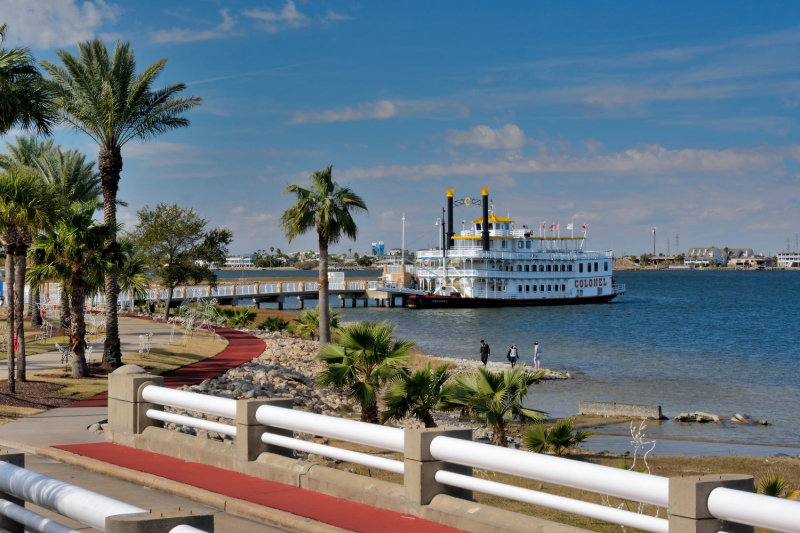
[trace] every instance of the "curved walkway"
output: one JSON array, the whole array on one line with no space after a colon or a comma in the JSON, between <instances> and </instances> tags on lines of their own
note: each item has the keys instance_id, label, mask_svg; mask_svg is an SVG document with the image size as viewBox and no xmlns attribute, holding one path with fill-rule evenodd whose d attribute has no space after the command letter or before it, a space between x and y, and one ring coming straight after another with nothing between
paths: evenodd
<instances>
[{"instance_id":1,"label":"curved walkway","mask_svg":"<svg viewBox=\"0 0 800 533\"><path fill-rule=\"evenodd\" d=\"M251 360L262 354L266 346L263 340L247 333L227 328L217 328L215 332L228 341L228 346L220 353L212 357L163 374L165 386L169 388L177 388L187 385L194 385L219 375L234 367ZM70 404L68 408L83 407L99 407L108 405L108 396L106 392L102 394Z\"/></svg>"}]
</instances>

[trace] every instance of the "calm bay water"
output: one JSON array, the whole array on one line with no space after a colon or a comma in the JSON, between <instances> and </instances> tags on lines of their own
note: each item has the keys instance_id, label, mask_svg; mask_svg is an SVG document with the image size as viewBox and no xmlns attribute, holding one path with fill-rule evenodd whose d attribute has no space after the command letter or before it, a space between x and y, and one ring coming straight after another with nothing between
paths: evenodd
<instances>
[{"instance_id":1,"label":"calm bay water","mask_svg":"<svg viewBox=\"0 0 800 533\"><path fill-rule=\"evenodd\" d=\"M399 337L418 340L420 348L432 354L478 360L479 339L485 339L492 348L492 360L504 360L509 344L516 343L524 361L530 362L534 340L542 345L542 362L545 367L575 372L573 380L546 383L532 387L530 405L556 416L576 414L579 400L648 404L660 404L666 417L697 410L729 417L739 412L771 421L772 427L721 424L649 423L648 434L754 443L800 445L800 320L800 274L793 272L620 272L615 275L618 282L627 284L628 293L611 304L529 308L445 310L423 310L394 308L344 309L346 320L389 320L397 324ZM627 426L612 429L625 434Z\"/></svg>"}]
</instances>

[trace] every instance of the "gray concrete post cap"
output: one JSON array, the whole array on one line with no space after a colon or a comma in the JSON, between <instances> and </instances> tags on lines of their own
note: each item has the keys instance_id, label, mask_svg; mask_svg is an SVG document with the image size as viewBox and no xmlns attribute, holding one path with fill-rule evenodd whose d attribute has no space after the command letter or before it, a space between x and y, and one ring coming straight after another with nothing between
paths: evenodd
<instances>
[{"instance_id":1,"label":"gray concrete post cap","mask_svg":"<svg viewBox=\"0 0 800 533\"><path fill-rule=\"evenodd\" d=\"M128 365L124 365L113 371L112 374L119 375L144 374L150 374L145 369L137 365L129 364Z\"/></svg>"}]
</instances>

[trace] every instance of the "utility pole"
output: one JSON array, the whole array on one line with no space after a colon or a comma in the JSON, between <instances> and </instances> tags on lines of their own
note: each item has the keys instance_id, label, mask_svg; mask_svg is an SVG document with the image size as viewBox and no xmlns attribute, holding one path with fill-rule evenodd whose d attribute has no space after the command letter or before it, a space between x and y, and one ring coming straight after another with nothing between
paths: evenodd
<instances>
[{"instance_id":1,"label":"utility pole","mask_svg":"<svg viewBox=\"0 0 800 533\"><path fill-rule=\"evenodd\" d=\"M402 221L402 228L401 249L401 264L404 264L405 247L404 244L404 234L405 216L403 212Z\"/></svg>"},{"instance_id":2,"label":"utility pole","mask_svg":"<svg viewBox=\"0 0 800 533\"><path fill-rule=\"evenodd\" d=\"M652 231L653 233L653 257L655 258L656 254L656 227L654 227ZM654 264L655 262L655 260L654 259Z\"/></svg>"},{"instance_id":3,"label":"utility pole","mask_svg":"<svg viewBox=\"0 0 800 533\"><path fill-rule=\"evenodd\" d=\"M669 258L670 254L670 241L668 238L666 241L666 247L667 251L666 254Z\"/></svg>"},{"instance_id":4,"label":"utility pole","mask_svg":"<svg viewBox=\"0 0 800 533\"><path fill-rule=\"evenodd\" d=\"M790 245L790 239L791 238L787 237L786 252L789 253L791 252Z\"/></svg>"},{"instance_id":5,"label":"utility pole","mask_svg":"<svg viewBox=\"0 0 800 533\"><path fill-rule=\"evenodd\" d=\"M675 242L675 255L679 255L680 254L679 241L679 234L676 233Z\"/></svg>"}]
</instances>

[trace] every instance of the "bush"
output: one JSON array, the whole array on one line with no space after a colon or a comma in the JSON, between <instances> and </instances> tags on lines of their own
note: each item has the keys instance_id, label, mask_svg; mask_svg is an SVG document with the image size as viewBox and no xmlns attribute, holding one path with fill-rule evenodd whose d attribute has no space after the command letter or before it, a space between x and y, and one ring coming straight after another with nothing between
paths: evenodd
<instances>
[{"instance_id":1,"label":"bush","mask_svg":"<svg viewBox=\"0 0 800 533\"><path fill-rule=\"evenodd\" d=\"M522 441L525 448L536 453L543 453L547 451L553 451L557 456L561 456L567 449L576 447L590 437L591 433L580 431L573 431L573 423L571 418L559 420L552 428L545 429L542 423L538 423L524 434Z\"/></svg>"},{"instance_id":2,"label":"bush","mask_svg":"<svg viewBox=\"0 0 800 533\"><path fill-rule=\"evenodd\" d=\"M237 310L226 310L225 314L228 315L228 311L232 312L228 317L228 324L236 326L240 326L244 327L249 325L253 323L257 315L255 312L250 311L247 309L241 309Z\"/></svg>"},{"instance_id":3,"label":"bush","mask_svg":"<svg viewBox=\"0 0 800 533\"><path fill-rule=\"evenodd\" d=\"M288 328L289 322L281 318L277 317L268 317L260 323L257 327L257 329L262 330L267 330L271 332L278 332Z\"/></svg>"}]
</instances>

